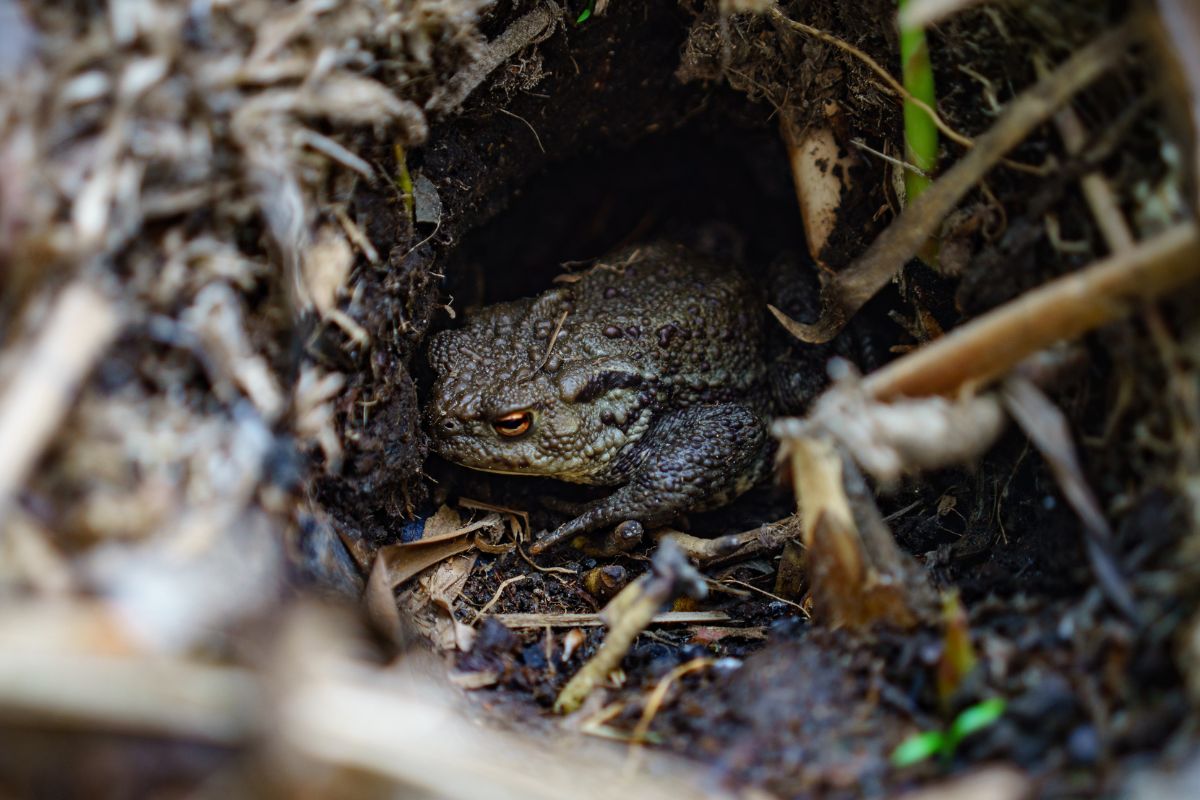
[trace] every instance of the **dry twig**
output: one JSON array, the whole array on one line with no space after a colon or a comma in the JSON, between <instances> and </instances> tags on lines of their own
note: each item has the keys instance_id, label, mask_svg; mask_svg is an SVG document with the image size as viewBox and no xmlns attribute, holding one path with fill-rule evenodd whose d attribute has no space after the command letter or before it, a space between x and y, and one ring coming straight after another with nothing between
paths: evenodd
<instances>
[{"instance_id":1,"label":"dry twig","mask_svg":"<svg viewBox=\"0 0 1200 800\"><path fill-rule=\"evenodd\" d=\"M798 534L798 522L794 516L739 533L710 538L702 538L667 528L654 532L657 540L671 539L690 558L702 566L708 566L716 563L743 559L777 550Z\"/></svg>"},{"instance_id":2,"label":"dry twig","mask_svg":"<svg viewBox=\"0 0 1200 800\"><path fill-rule=\"evenodd\" d=\"M602 647L561 690L554 707L557 712L569 713L577 709L590 694L620 662L638 635L645 629L661 606L675 597L684 594L700 599L707 593L704 580L687 561L679 549L669 539L661 542L654 555L652 570L624 589L603 609L602 616L611 628Z\"/></svg>"},{"instance_id":3,"label":"dry twig","mask_svg":"<svg viewBox=\"0 0 1200 800\"><path fill-rule=\"evenodd\" d=\"M903 396L913 397L957 392L966 386L979 387L1005 374L1024 359L1060 341L1073 339L1092 329L1121 318L1137 308L1139 301L1150 300L1200 277L1200 232L1195 224L1188 221L1130 249L1048 283L972 321L865 378L862 386L870 396L885 400Z\"/></svg>"},{"instance_id":4,"label":"dry twig","mask_svg":"<svg viewBox=\"0 0 1200 800\"><path fill-rule=\"evenodd\" d=\"M513 630L521 629L575 627L597 627L606 624L604 616L599 613L508 613L493 615L493 618ZM686 625L731 622L732 618L726 612L716 611L705 611L701 612L665 612L653 615L650 619L649 625Z\"/></svg>"},{"instance_id":5,"label":"dry twig","mask_svg":"<svg viewBox=\"0 0 1200 800\"><path fill-rule=\"evenodd\" d=\"M942 221L971 189L1003 155L1018 144L1035 127L1045 121L1074 94L1118 63L1133 40L1131 28L1127 25L1103 35L1073 55L1050 75L1012 100L989 131L977 138L974 147L905 209L854 264L833 276L823 275L821 319L811 324L798 323L772 308L774 314L787 329L803 341L817 343L831 340L858 310L904 266L937 231Z\"/></svg>"}]
</instances>

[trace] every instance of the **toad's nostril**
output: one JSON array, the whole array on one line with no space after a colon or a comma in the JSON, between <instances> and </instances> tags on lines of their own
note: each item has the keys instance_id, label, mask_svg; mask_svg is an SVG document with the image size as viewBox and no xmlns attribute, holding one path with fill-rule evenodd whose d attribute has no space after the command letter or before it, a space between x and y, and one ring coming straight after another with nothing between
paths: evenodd
<instances>
[{"instance_id":1,"label":"toad's nostril","mask_svg":"<svg viewBox=\"0 0 1200 800\"><path fill-rule=\"evenodd\" d=\"M462 427L460 422L456 419L452 417L447 417L440 422L440 426L443 433L448 434L454 434L459 433Z\"/></svg>"}]
</instances>

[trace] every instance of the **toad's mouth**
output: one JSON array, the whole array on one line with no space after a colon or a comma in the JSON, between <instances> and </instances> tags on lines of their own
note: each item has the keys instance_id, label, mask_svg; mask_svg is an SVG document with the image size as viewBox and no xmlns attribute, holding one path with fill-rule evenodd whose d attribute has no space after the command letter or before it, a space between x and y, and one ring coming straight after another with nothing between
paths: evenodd
<instances>
[{"instance_id":1,"label":"toad's mouth","mask_svg":"<svg viewBox=\"0 0 1200 800\"><path fill-rule=\"evenodd\" d=\"M533 477L544 476L544 474L526 470L506 469L501 467L487 466L480 466L469 464L462 464L462 466L478 471L494 474L514 476Z\"/></svg>"}]
</instances>

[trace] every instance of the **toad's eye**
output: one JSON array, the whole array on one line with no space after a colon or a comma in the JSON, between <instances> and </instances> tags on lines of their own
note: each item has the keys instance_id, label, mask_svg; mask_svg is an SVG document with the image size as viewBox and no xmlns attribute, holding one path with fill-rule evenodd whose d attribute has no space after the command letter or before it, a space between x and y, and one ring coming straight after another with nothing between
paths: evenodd
<instances>
[{"instance_id":1,"label":"toad's eye","mask_svg":"<svg viewBox=\"0 0 1200 800\"><path fill-rule=\"evenodd\" d=\"M528 431L532 425L533 417L531 411L516 411L495 419L492 423L494 430L503 437L517 437Z\"/></svg>"}]
</instances>

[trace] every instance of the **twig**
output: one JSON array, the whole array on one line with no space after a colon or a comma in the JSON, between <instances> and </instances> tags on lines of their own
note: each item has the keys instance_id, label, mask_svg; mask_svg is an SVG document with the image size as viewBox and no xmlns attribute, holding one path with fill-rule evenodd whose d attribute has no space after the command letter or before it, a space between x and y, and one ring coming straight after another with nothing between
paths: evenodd
<instances>
[{"instance_id":1,"label":"twig","mask_svg":"<svg viewBox=\"0 0 1200 800\"><path fill-rule=\"evenodd\" d=\"M1032 130L1047 119L1073 95L1116 64L1133 40L1132 27L1127 24L1105 34L1073 55L1050 75L1011 101L989 131L976 139L976 145L915 201L907 205L901 214L851 267L826 280L821 291L822 316L815 324L803 324L781 316L781 321L798 338L811 343L826 342L837 334L854 313L895 275L937 231L943 220L1004 153L1017 145Z\"/></svg>"},{"instance_id":2,"label":"twig","mask_svg":"<svg viewBox=\"0 0 1200 800\"><path fill-rule=\"evenodd\" d=\"M1108 183L1099 171L1093 171L1083 176L1080 181L1083 193L1098 227L1111 253L1116 253L1131 248L1134 244L1134 239ZM1087 135L1082 122L1069 103L1054 115L1054 121L1068 154L1075 156L1081 153L1086 143ZM1044 77L1048 70L1043 59L1037 58L1035 62L1039 77Z\"/></svg>"},{"instance_id":3,"label":"twig","mask_svg":"<svg viewBox=\"0 0 1200 800\"><path fill-rule=\"evenodd\" d=\"M555 800L566 797L594 800L637 797L641 800L672 800L681 796L716 798L726 796L704 788L679 768L664 776L659 767L672 764L669 760L656 764L656 769L620 779L612 751L594 750L585 755L559 741L563 737L535 740L477 723L453 712L429 682L401 688L357 675L350 679L318 678L284 699L278 733L298 755L360 774L384 776L398 783L398 796L427 795L463 800L486 797Z\"/></svg>"},{"instance_id":4,"label":"twig","mask_svg":"<svg viewBox=\"0 0 1200 800\"><path fill-rule=\"evenodd\" d=\"M86 283L77 282L61 292L27 352L22 367L12 373L13 377L0 398L0 437L4 450L0 463L0 525L4 520L15 493L20 490L31 469L58 430L80 386L98 359L118 332L120 317L112 302Z\"/></svg>"},{"instance_id":5,"label":"twig","mask_svg":"<svg viewBox=\"0 0 1200 800\"><path fill-rule=\"evenodd\" d=\"M561 691L554 705L555 712L569 713L577 709L591 693L620 662L638 636L650 623L659 607L676 597L684 594L699 599L705 595L706 589L703 578L689 563L672 541L662 541L653 557L653 569L618 593L603 610L602 617L611 625L605 640L599 650L571 679Z\"/></svg>"},{"instance_id":6,"label":"twig","mask_svg":"<svg viewBox=\"0 0 1200 800\"><path fill-rule=\"evenodd\" d=\"M524 629L549 627L597 627L605 624L599 613L566 613L556 614L534 613L493 614L493 618L512 629ZM726 612L716 611L704 612L664 612L653 616L649 623L653 625L682 625L719 623L733 621Z\"/></svg>"},{"instance_id":7,"label":"twig","mask_svg":"<svg viewBox=\"0 0 1200 800\"><path fill-rule=\"evenodd\" d=\"M518 120L524 123L532 133L538 147L542 154L546 154L546 151L536 130L532 124L525 118L513 112L511 112L503 108L497 107L496 111Z\"/></svg>"},{"instance_id":8,"label":"twig","mask_svg":"<svg viewBox=\"0 0 1200 800\"><path fill-rule=\"evenodd\" d=\"M688 557L705 567L715 562L745 558L782 547L786 541L798 535L798 524L794 516L742 532L711 538L698 537L668 528L657 531L654 537L659 541L670 538Z\"/></svg>"},{"instance_id":9,"label":"twig","mask_svg":"<svg viewBox=\"0 0 1200 800\"><path fill-rule=\"evenodd\" d=\"M0 709L6 717L16 713L94 731L95 727L147 734L163 734L220 744L237 744L252 734L261 717L257 681L247 670L203 665L193 662L76 652L64 653L12 646L0 648Z\"/></svg>"},{"instance_id":10,"label":"twig","mask_svg":"<svg viewBox=\"0 0 1200 800\"><path fill-rule=\"evenodd\" d=\"M631 748L635 748L645 742L652 721L661 707L672 684L682 677L693 672L710 667L715 661L710 657L698 657L677 666L661 678L648 697L642 714L630 737ZM636 751L631 749L631 754Z\"/></svg>"},{"instance_id":11,"label":"twig","mask_svg":"<svg viewBox=\"0 0 1200 800\"><path fill-rule=\"evenodd\" d=\"M782 455L790 460L795 493L800 510L812 597L818 614L829 623L861 629L881 622L906 629L929 617L933 595L922 571L900 550L875 505L873 494L862 476L829 436L818 434L785 438Z\"/></svg>"},{"instance_id":12,"label":"twig","mask_svg":"<svg viewBox=\"0 0 1200 800\"><path fill-rule=\"evenodd\" d=\"M566 319L570 312L570 307L564 309L559 317L548 341L546 352L542 360L539 364L535 372L541 372L549 361L556 343Z\"/></svg>"},{"instance_id":13,"label":"twig","mask_svg":"<svg viewBox=\"0 0 1200 800\"><path fill-rule=\"evenodd\" d=\"M310 147L362 176L369 182L375 182L375 171L369 163L330 137L311 130L302 128L296 132L295 137L298 144Z\"/></svg>"},{"instance_id":14,"label":"twig","mask_svg":"<svg viewBox=\"0 0 1200 800\"><path fill-rule=\"evenodd\" d=\"M849 141L854 146L871 154L892 165L912 173L926 177L930 177L930 173L907 161L886 154L868 145L865 141L860 138L854 138Z\"/></svg>"},{"instance_id":15,"label":"twig","mask_svg":"<svg viewBox=\"0 0 1200 800\"><path fill-rule=\"evenodd\" d=\"M543 567L532 560L524 551L520 544L517 544L516 550L522 559L536 570L545 573L554 573L570 575L578 575L578 571L563 567Z\"/></svg>"},{"instance_id":16,"label":"twig","mask_svg":"<svg viewBox=\"0 0 1200 800\"><path fill-rule=\"evenodd\" d=\"M1048 283L976 319L864 378L864 391L878 399L951 393L966 385L977 386L1000 377L1029 356L1059 341L1073 339L1092 329L1125 316L1138 306L1134 301L1154 298L1200 277L1200 232L1193 222L1178 225L1142 244Z\"/></svg>"},{"instance_id":17,"label":"twig","mask_svg":"<svg viewBox=\"0 0 1200 800\"><path fill-rule=\"evenodd\" d=\"M794 607L806 618L811 618L809 611L800 604L763 589L755 586L747 582L733 579L727 579L723 584L730 584L740 586L767 597L775 601Z\"/></svg>"},{"instance_id":18,"label":"twig","mask_svg":"<svg viewBox=\"0 0 1200 800\"><path fill-rule=\"evenodd\" d=\"M484 606L477 610L469 624L473 626L478 622L482 615L489 611L499 600L503 592L508 586L526 579L529 575L517 575L504 581L500 584L492 597Z\"/></svg>"}]
</instances>

